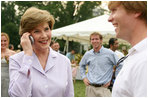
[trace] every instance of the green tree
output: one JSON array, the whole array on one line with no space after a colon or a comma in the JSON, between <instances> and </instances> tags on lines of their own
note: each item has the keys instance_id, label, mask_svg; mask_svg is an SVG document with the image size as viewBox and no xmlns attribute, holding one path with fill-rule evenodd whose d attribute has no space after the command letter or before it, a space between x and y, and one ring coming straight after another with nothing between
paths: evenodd
<instances>
[{"instance_id":1,"label":"green tree","mask_svg":"<svg viewBox=\"0 0 148 98\"><path fill-rule=\"evenodd\" d=\"M15 7L15 2L11 1L13 2L8 2L2 1L1 4L1 26L2 24L1 29L2 32L6 32L9 36L10 40L10 43L13 44L15 49L16 49L18 44L19 44L19 40L18 27L18 22L19 22L15 13L16 13L16 11L14 7Z\"/></svg>"},{"instance_id":2,"label":"green tree","mask_svg":"<svg viewBox=\"0 0 148 98\"><path fill-rule=\"evenodd\" d=\"M25 11L30 7L34 7L41 8L41 10L44 6L44 5L43 1L15 1L15 5L19 6L18 7L18 15L19 17L22 16Z\"/></svg>"},{"instance_id":3,"label":"green tree","mask_svg":"<svg viewBox=\"0 0 148 98\"><path fill-rule=\"evenodd\" d=\"M17 49L17 47L20 42L20 37L18 33L18 27L13 24L15 23L10 22L8 23L3 26L2 26L1 30L2 28L2 32L6 32L9 36L10 40L10 43L14 45L15 49Z\"/></svg>"},{"instance_id":4,"label":"green tree","mask_svg":"<svg viewBox=\"0 0 148 98\"><path fill-rule=\"evenodd\" d=\"M83 3L78 10L78 14L76 16L76 22L78 22L88 19L95 17L93 15L93 9L94 9L99 6L101 5L101 1L84 1ZM82 1L80 2L79 0L78 4L82 3ZM99 14L101 15L104 13ZM100 7L100 9L101 9L101 8Z\"/></svg>"},{"instance_id":5,"label":"green tree","mask_svg":"<svg viewBox=\"0 0 148 98\"><path fill-rule=\"evenodd\" d=\"M16 12L15 7L15 2L11 1L13 2L9 2L3 1L1 3L1 24L2 26L10 22L16 24L18 24L18 20L16 14L15 16Z\"/></svg>"}]
</instances>

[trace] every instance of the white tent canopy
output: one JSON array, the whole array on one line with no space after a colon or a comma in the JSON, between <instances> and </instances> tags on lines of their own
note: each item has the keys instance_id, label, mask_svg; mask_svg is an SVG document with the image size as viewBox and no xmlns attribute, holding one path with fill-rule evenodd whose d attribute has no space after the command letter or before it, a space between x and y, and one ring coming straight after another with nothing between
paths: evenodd
<instances>
[{"instance_id":1,"label":"white tent canopy","mask_svg":"<svg viewBox=\"0 0 148 98\"><path fill-rule=\"evenodd\" d=\"M89 44L89 37L91 33L96 32L100 32L104 37L104 42L108 41L108 38L112 37L110 36L115 36L114 28L111 23L108 22L108 17L110 16L106 15L101 15L103 16L100 16L90 19L77 23L70 25L57 29L53 30L52 33L52 37L57 37L58 39L62 39L62 38L66 40L73 41L71 40L75 41L80 42L83 44ZM106 38L107 40L105 40Z\"/></svg>"},{"instance_id":2,"label":"white tent canopy","mask_svg":"<svg viewBox=\"0 0 148 98\"><path fill-rule=\"evenodd\" d=\"M63 27L56 29L52 31L52 37L56 37L58 39L63 39L67 41L66 44L67 47L66 46L64 50L65 51L69 52L68 51L68 48L69 44L68 46L68 41L73 41L71 40L78 42L79 42L87 47L87 50L90 44L89 37L91 33L96 32L100 32L103 36L103 43L108 43L108 42L111 37L115 37L115 33L113 25L109 22L108 21L109 16L107 15L104 15L100 16L90 19L77 23ZM127 43L128 42L119 39L119 41L123 43ZM67 48L67 49L66 51L65 49Z\"/></svg>"}]
</instances>

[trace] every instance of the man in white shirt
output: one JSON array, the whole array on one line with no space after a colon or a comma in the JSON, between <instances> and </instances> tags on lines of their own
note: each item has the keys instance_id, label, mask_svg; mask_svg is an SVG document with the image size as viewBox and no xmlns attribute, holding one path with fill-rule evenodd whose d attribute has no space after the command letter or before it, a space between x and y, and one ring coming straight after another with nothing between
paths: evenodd
<instances>
[{"instance_id":1,"label":"man in white shirt","mask_svg":"<svg viewBox=\"0 0 148 98\"><path fill-rule=\"evenodd\" d=\"M123 53L117 50L119 46L118 43L118 39L116 38L110 38L109 43L109 48L113 51L114 51L116 55L117 55L119 59L122 57L124 57Z\"/></svg>"},{"instance_id":2,"label":"man in white shirt","mask_svg":"<svg viewBox=\"0 0 148 98\"><path fill-rule=\"evenodd\" d=\"M132 47L129 51L128 57L127 58L124 62L124 64L116 79L115 83L114 83L112 95L114 97L146 97L147 95L147 1L110 1L108 6L111 11L110 17L109 17L108 21L112 23L115 28L116 33L116 37L119 38L123 39L129 42L132 46Z\"/></svg>"}]
</instances>

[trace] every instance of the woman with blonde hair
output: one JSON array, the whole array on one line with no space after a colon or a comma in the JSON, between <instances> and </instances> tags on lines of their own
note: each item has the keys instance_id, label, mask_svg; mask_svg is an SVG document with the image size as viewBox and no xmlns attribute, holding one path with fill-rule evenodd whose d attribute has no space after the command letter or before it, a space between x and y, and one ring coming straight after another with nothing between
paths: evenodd
<instances>
[{"instance_id":1,"label":"woman with blonde hair","mask_svg":"<svg viewBox=\"0 0 148 98\"><path fill-rule=\"evenodd\" d=\"M74 92L72 78L71 68L70 64L71 64L68 58L61 54L52 50L53 49L49 47L51 40L51 31L53 28L54 23L54 19L53 17L48 11L39 9L34 7L30 7L32 8L27 9L23 16L21 18L19 34L21 35L21 45L23 49L23 52L18 53L11 57L10 60L9 66L10 66L9 70L10 76L9 91L8 91L10 96L27 97L66 97L70 96L70 97L74 96ZM31 38L29 37L32 36Z\"/></svg>"},{"instance_id":2,"label":"woman with blonde hair","mask_svg":"<svg viewBox=\"0 0 148 98\"><path fill-rule=\"evenodd\" d=\"M9 37L7 33L2 32L1 35L1 62L3 63L7 63L9 59L10 56L16 53L16 52L11 50L8 48L9 44Z\"/></svg>"}]
</instances>

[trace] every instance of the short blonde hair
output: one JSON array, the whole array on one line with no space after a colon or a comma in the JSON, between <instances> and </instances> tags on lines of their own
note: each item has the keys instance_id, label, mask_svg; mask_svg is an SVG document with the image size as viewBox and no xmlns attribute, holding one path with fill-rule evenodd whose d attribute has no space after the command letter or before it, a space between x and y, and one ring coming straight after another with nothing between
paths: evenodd
<instances>
[{"instance_id":1,"label":"short blonde hair","mask_svg":"<svg viewBox=\"0 0 148 98\"><path fill-rule=\"evenodd\" d=\"M7 38L8 44L9 45L10 40L8 34L3 32L1 32L1 37L4 36ZM7 45L7 47L8 47L8 46Z\"/></svg>"},{"instance_id":2,"label":"short blonde hair","mask_svg":"<svg viewBox=\"0 0 148 98\"><path fill-rule=\"evenodd\" d=\"M126 12L130 13L139 12L142 14L138 17L141 19L145 21L147 25L147 1L110 1L108 5L108 8L111 10L116 7L122 5L126 11Z\"/></svg>"},{"instance_id":3,"label":"short blonde hair","mask_svg":"<svg viewBox=\"0 0 148 98\"><path fill-rule=\"evenodd\" d=\"M41 10L37 8L33 7L30 8L29 7L21 18L19 32L20 36L21 35L26 32L30 32L32 30L40 24L46 22L48 23L51 30L52 30L55 22L54 18L49 12L45 10Z\"/></svg>"},{"instance_id":4,"label":"short blonde hair","mask_svg":"<svg viewBox=\"0 0 148 98\"><path fill-rule=\"evenodd\" d=\"M98 32L93 32L90 36L90 41L93 34L94 35L99 35L100 40L103 40L103 36Z\"/></svg>"}]
</instances>

